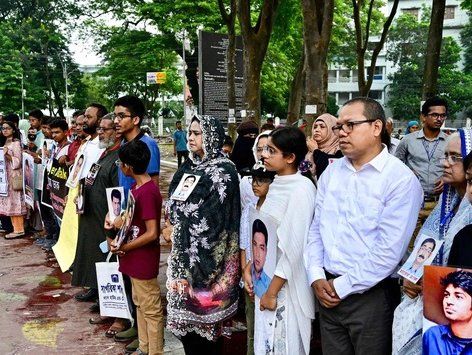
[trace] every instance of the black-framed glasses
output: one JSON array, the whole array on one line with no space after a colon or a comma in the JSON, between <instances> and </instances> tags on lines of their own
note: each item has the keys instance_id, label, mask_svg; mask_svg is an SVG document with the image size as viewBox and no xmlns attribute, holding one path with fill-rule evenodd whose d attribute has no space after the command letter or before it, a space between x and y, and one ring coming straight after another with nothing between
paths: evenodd
<instances>
[{"instance_id":1,"label":"black-framed glasses","mask_svg":"<svg viewBox=\"0 0 472 355\"><path fill-rule=\"evenodd\" d=\"M431 112L433 113L429 113L426 115L434 119L439 119L437 118L443 119L447 119L447 113L441 113Z\"/></svg>"},{"instance_id":2,"label":"black-framed glasses","mask_svg":"<svg viewBox=\"0 0 472 355\"><path fill-rule=\"evenodd\" d=\"M347 122L343 124L332 127L332 131L336 134L339 134L341 129L346 133L351 133L353 130L354 126L359 125L364 123L368 123L376 121L376 119L368 119L364 120L354 121Z\"/></svg>"},{"instance_id":3,"label":"black-framed glasses","mask_svg":"<svg viewBox=\"0 0 472 355\"><path fill-rule=\"evenodd\" d=\"M117 119L119 121L123 120L125 118L130 118L134 116L128 114L128 115L124 113L120 112L118 113L113 113L113 119Z\"/></svg>"},{"instance_id":4,"label":"black-framed glasses","mask_svg":"<svg viewBox=\"0 0 472 355\"><path fill-rule=\"evenodd\" d=\"M4 131L8 130L12 130L12 128L10 127L2 127L1 130Z\"/></svg>"}]
</instances>

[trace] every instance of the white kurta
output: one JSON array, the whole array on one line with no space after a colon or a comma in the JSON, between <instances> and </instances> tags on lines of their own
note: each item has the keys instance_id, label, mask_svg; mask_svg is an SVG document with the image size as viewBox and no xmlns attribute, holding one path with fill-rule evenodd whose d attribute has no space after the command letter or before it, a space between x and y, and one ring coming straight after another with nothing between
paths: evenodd
<instances>
[{"instance_id":1,"label":"white kurta","mask_svg":"<svg viewBox=\"0 0 472 355\"><path fill-rule=\"evenodd\" d=\"M277 311L282 319L273 330L273 349L266 349L265 353L290 354L308 354L310 349L311 327L311 320L315 317L314 295L308 281L304 265L303 252L306 245L309 228L314 213L316 189L312 182L307 178L298 173L292 175L276 176L274 181L270 186L266 200L260 210L272 217L280 224L277 230L278 248L278 258L275 271L275 275L287 280L278 297ZM255 329L255 343L257 334L262 329Z\"/></svg>"}]
</instances>

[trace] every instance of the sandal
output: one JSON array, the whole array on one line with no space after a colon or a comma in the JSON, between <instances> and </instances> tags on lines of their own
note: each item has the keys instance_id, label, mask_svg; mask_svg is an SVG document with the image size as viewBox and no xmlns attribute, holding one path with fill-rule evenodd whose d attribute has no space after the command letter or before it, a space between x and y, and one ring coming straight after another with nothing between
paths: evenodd
<instances>
[{"instance_id":1,"label":"sandal","mask_svg":"<svg viewBox=\"0 0 472 355\"><path fill-rule=\"evenodd\" d=\"M113 318L114 317L110 317L104 316L106 317L97 316L99 317L93 317L89 319L89 323L94 325L98 324L102 324L109 323Z\"/></svg>"},{"instance_id":2,"label":"sandal","mask_svg":"<svg viewBox=\"0 0 472 355\"><path fill-rule=\"evenodd\" d=\"M25 236L25 232L23 231L21 232L12 232L8 234L5 235L5 239L12 239L19 238Z\"/></svg>"},{"instance_id":3,"label":"sandal","mask_svg":"<svg viewBox=\"0 0 472 355\"><path fill-rule=\"evenodd\" d=\"M117 319L116 319L109 329L106 331L105 336L109 338L113 338L116 334L127 329L126 322L125 320Z\"/></svg>"}]
</instances>

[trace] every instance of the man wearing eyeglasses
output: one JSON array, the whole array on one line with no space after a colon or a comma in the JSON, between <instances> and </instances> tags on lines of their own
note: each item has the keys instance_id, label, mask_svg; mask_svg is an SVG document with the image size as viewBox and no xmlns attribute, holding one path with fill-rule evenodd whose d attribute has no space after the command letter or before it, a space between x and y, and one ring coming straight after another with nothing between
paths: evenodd
<instances>
[{"instance_id":1,"label":"man wearing eyeglasses","mask_svg":"<svg viewBox=\"0 0 472 355\"><path fill-rule=\"evenodd\" d=\"M116 131L122 138L122 145L135 139L143 141L148 147L151 153L151 156L147 171L153 181L159 186L160 154L158 146L155 140L143 132L140 127L145 115L145 106L141 99L135 96L129 95L118 98L114 105L114 122ZM126 197L134 182L134 179L123 174L120 168L118 169L119 185L124 187Z\"/></svg>"},{"instance_id":2,"label":"man wearing eyeglasses","mask_svg":"<svg viewBox=\"0 0 472 355\"><path fill-rule=\"evenodd\" d=\"M425 101L422 107L421 114L421 119L424 127L418 131L405 136L398 146L395 155L409 167L418 177L425 193L425 202L436 202L443 188L443 184L440 178L442 175L442 167L440 160L443 155L446 145L446 135L440 130L447 116L448 106L446 101L438 97L434 97Z\"/></svg>"},{"instance_id":3,"label":"man wearing eyeglasses","mask_svg":"<svg viewBox=\"0 0 472 355\"><path fill-rule=\"evenodd\" d=\"M323 353L328 354L391 354L393 312L399 301L399 286L395 279L390 277L403 257L414 229L422 201L422 190L417 178L406 166L388 152L389 141L384 110L378 102L369 98L356 98L349 101L341 108L337 124L332 130L339 136L340 148L344 157L331 163L319 179L314 219L311 226L304 258L309 281L320 304L320 323Z\"/></svg>"}]
</instances>

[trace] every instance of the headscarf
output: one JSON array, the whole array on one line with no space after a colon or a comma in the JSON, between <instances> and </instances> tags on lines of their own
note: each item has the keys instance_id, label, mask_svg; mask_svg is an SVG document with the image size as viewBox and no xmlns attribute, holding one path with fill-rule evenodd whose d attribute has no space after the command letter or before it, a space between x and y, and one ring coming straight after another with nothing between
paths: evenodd
<instances>
[{"instance_id":1,"label":"headscarf","mask_svg":"<svg viewBox=\"0 0 472 355\"><path fill-rule=\"evenodd\" d=\"M234 147L230 157L230 160L234 162L238 171L247 168L251 168L256 162L251 153L252 148L254 144L255 138L259 132L259 128L257 124L253 121L245 121L239 125L237 131L238 133L238 137L235 141Z\"/></svg>"},{"instance_id":2,"label":"headscarf","mask_svg":"<svg viewBox=\"0 0 472 355\"><path fill-rule=\"evenodd\" d=\"M174 334L181 336L193 331L211 341L221 335L222 321L232 316L237 311L238 295L238 286L240 275L239 264L239 245L238 241L240 214L239 179L234 164L221 154L221 150L225 136L223 127L218 119L208 116L198 116L193 119L198 121L201 125L204 156L202 158L190 152L190 159L185 162L175 174L169 188L169 197L174 192L185 174L198 175L200 179L186 201L169 200L166 205L166 211L173 226L172 238L173 242L172 249L168 259L167 282L168 315L167 326ZM192 292L187 292L188 287L183 285L188 285Z\"/></svg>"},{"instance_id":3,"label":"headscarf","mask_svg":"<svg viewBox=\"0 0 472 355\"><path fill-rule=\"evenodd\" d=\"M319 121L323 121L326 125L328 130L327 136L317 143L318 145L318 149L328 154L335 154L339 149L339 137L334 133L332 129L336 124L336 117L330 114L326 113L319 116L312 125ZM313 132L313 126L312 129Z\"/></svg>"},{"instance_id":4,"label":"headscarf","mask_svg":"<svg viewBox=\"0 0 472 355\"><path fill-rule=\"evenodd\" d=\"M411 127L416 125L417 126L419 127L419 122L415 120L412 120L408 122L406 130L406 134L407 134L411 133L410 128L411 130Z\"/></svg>"},{"instance_id":5,"label":"headscarf","mask_svg":"<svg viewBox=\"0 0 472 355\"><path fill-rule=\"evenodd\" d=\"M254 144L252 148L253 155L256 162L259 160L257 156L257 146L260 139L265 137L269 137L271 130L265 130L257 136L254 142Z\"/></svg>"}]
</instances>

